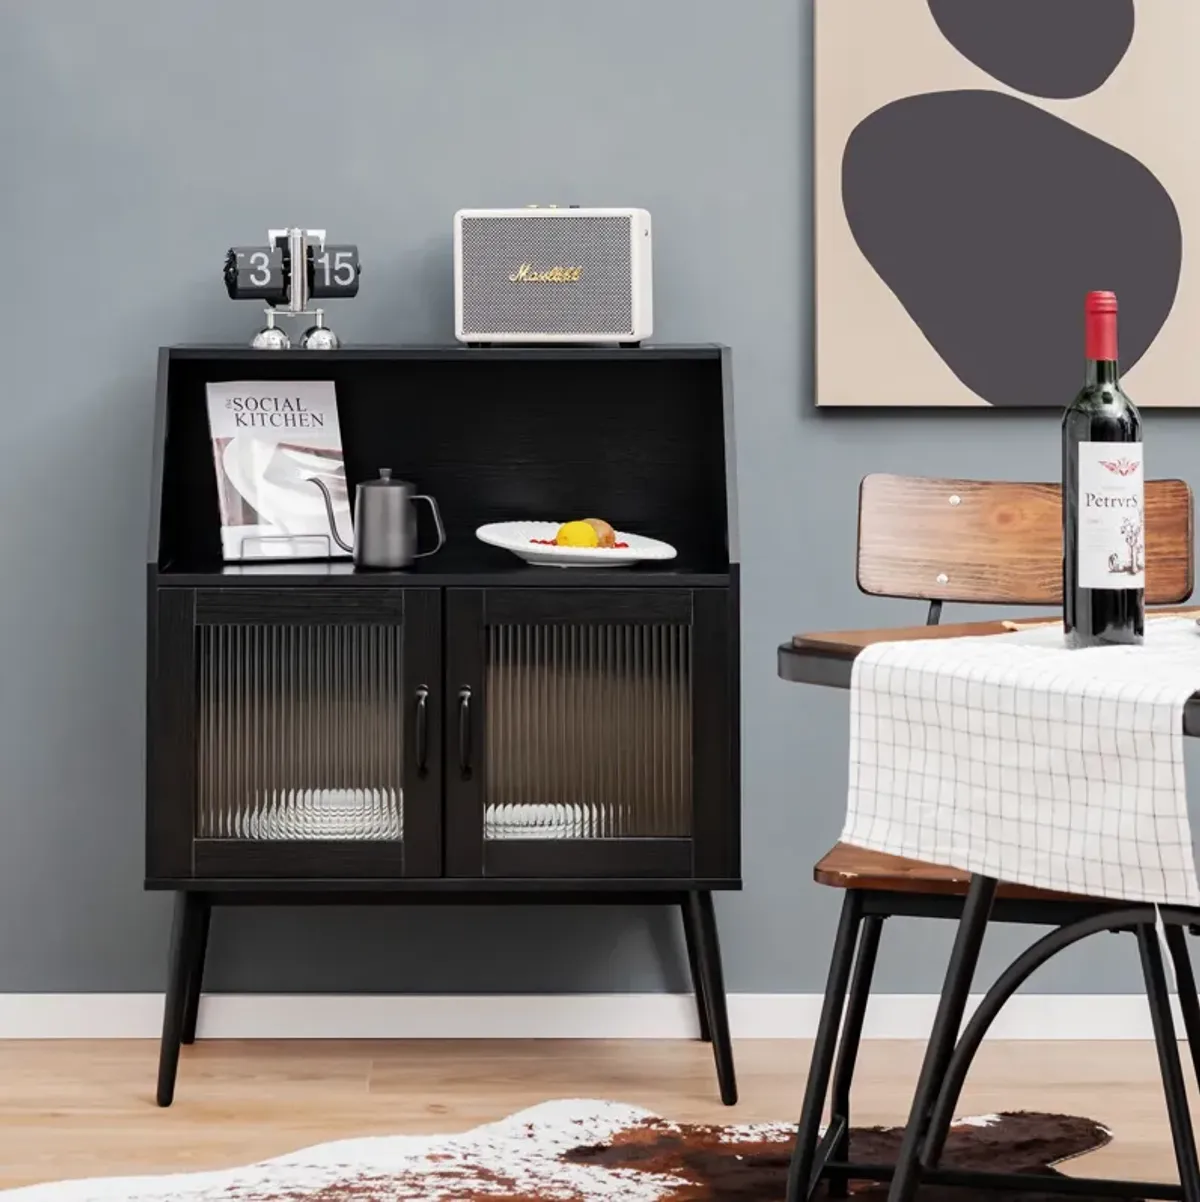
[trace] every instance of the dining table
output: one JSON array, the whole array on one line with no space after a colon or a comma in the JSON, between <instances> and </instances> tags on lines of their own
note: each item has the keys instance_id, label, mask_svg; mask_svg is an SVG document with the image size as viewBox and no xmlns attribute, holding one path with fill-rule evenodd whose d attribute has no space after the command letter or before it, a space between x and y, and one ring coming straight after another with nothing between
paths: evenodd
<instances>
[{"instance_id":1,"label":"dining table","mask_svg":"<svg viewBox=\"0 0 1200 1202\"><path fill-rule=\"evenodd\" d=\"M778 676L787 681L849 690L854 661L864 648L878 643L1002 635L1043 626L1057 626L1062 623L1059 617L1036 617L860 629L797 634L778 648ZM1184 705L1183 731L1189 737L1200 737L1200 692ZM1200 620L1200 607L1172 607L1156 610L1154 617L1190 617Z\"/></svg>"},{"instance_id":2,"label":"dining table","mask_svg":"<svg viewBox=\"0 0 1200 1202\"><path fill-rule=\"evenodd\" d=\"M1090 895L1076 900L1096 904L1064 908L1060 926L1036 941L1000 973L966 1023L969 995L1001 877L976 870L968 873L969 882L896 1163L873 1169L868 1178L889 1183L888 1202L911 1202L922 1183L1104 1196L1177 1199L1200 1202L1200 1167L1171 1011L1162 947L1168 933L1187 960L1184 934L1200 931L1200 908L1171 902ZM994 1018L1032 972L1064 949L1093 934L1127 930L1137 937L1180 1182L1130 1182L1066 1177L987 1180L987 1174L954 1172L938 1165L968 1069ZM981 640L1046 629L1045 644L1062 617L1047 615L962 623L815 632L796 635L778 648L778 676L787 681L850 691L855 682L855 664L868 648L890 650L893 644L915 644L925 640L971 640L954 646L979 649ZM807 1146L802 1146L806 1118L802 1115L789 1184L789 1202L808 1197L819 1180L828 1139L815 1151L816 1122L824 1096L822 1090ZM1200 1077L1200 1006L1189 964L1184 969L1177 955L1173 961L1181 1011L1194 1068ZM1182 734L1200 738L1200 691L1182 703ZM1147 617L1148 627L1160 618L1197 620L1200 608L1171 608ZM830 1010L835 1028L840 1018Z\"/></svg>"}]
</instances>

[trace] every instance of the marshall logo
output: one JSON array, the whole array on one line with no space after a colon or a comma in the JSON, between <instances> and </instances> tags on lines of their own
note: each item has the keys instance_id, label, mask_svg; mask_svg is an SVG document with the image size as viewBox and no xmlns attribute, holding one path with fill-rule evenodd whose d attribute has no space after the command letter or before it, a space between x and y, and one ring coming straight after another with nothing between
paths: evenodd
<instances>
[{"instance_id":1,"label":"marshall logo","mask_svg":"<svg viewBox=\"0 0 1200 1202\"><path fill-rule=\"evenodd\" d=\"M1123 457L1114 461L1100 461L1101 465L1108 471L1123 477L1129 476L1138 470L1140 463Z\"/></svg>"},{"instance_id":2,"label":"marshall logo","mask_svg":"<svg viewBox=\"0 0 1200 1202\"><path fill-rule=\"evenodd\" d=\"M524 263L507 278L514 283L568 283L580 281L583 273L583 266L563 266L557 265L542 271L535 270L530 263Z\"/></svg>"}]
</instances>

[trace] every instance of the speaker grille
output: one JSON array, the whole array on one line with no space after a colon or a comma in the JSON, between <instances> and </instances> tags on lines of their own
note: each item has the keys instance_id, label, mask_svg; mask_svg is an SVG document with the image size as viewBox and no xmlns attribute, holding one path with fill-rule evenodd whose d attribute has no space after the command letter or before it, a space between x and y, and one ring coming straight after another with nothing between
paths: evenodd
<instances>
[{"instance_id":1,"label":"speaker grille","mask_svg":"<svg viewBox=\"0 0 1200 1202\"><path fill-rule=\"evenodd\" d=\"M530 217L464 218L462 225L462 278L463 326L465 333L631 335L633 327L630 219L622 216ZM582 268L579 280L572 282L514 282L511 277L526 264L536 273L558 268Z\"/></svg>"}]
</instances>

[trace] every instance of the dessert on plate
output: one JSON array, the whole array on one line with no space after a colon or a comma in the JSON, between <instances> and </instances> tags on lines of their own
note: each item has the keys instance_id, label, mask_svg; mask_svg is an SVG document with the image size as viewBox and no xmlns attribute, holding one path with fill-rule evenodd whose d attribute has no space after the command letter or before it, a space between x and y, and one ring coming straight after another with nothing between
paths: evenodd
<instances>
[{"instance_id":1,"label":"dessert on plate","mask_svg":"<svg viewBox=\"0 0 1200 1202\"><path fill-rule=\"evenodd\" d=\"M618 549L627 548L628 544L617 541L614 529L607 521L597 518L577 519L560 525L554 539L530 539L531 542L541 545L556 545L562 547L591 549L595 548Z\"/></svg>"}]
</instances>

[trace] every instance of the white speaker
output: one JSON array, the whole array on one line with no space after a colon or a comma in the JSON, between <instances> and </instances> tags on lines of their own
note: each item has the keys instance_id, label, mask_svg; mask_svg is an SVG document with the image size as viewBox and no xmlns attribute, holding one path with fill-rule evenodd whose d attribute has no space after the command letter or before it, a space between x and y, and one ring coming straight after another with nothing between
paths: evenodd
<instances>
[{"instance_id":1,"label":"white speaker","mask_svg":"<svg viewBox=\"0 0 1200 1202\"><path fill-rule=\"evenodd\" d=\"M502 343L637 343L651 336L653 328L651 220L647 210L630 208L527 208L513 209L464 209L454 215L456 337L463 342Z\"/></svg>"}]
</instances>

